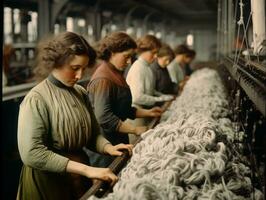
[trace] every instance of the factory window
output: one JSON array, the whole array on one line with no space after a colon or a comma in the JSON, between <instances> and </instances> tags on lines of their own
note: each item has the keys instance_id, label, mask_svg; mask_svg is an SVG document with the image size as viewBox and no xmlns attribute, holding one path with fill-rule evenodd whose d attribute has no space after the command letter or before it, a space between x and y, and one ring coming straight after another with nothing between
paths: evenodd
<instances>
[{"instance_id":1,"label":"factory window","mask_svg":"<svg viewBox=\"0 0 266 200\"><path fill-rule=\"evenodd\" d=\"M74 32L76 32L84 36L87 36L88 30L87 32L86 24L86 20L83 18L74 18L75 23L73 24L77 24L76 28L74 25Z\"/></svg>"},{"instance_id":2,"label":"factory window","mask_svg":"<svg viewBox=\"0 0 266 200\"><path fill-rule=\"evenodd\" d=\"M20 9L16 8L12 9L8 7L4 7L4 39L5 43L35 42L37 39L37 20L38 16L37 12L32 11L23 9Z\"/></svg>"},{"instance_id":3,"label":"factory window","mask_svg":"<svg viewBox=\"0 0 266 200\"><path fill-rule=\"evenodd\" d=\"M111 32L110 28L110 24L104 24L101 31L101 38L105 37L107 34Z\"/></svg>"},{"instance_id":4,"label":"factory window","mask_svg":"<svg viewBox=\"0 0 266 200\"><path fill-rule=\"evenodd\" d=\"M186 40L187 45L189 46L193 46L194 42L194 36L192 34L188 34Z\"/></svg>"},{"instance_id":5,"label":"factory window","mask_svg":"<svg viewBox=\"0 0 266 200\"><path fill-rule=\"evenodd\" d=\"M136 37L138 38L142 36L142 33L143 31L141 27L138 27L136 33Z\"/></svg>"},{"instance_id":6,"label":"factory window","mask_svg":"<svg viewBox=\"0 0 266 200\"><path fill-rule=\"evenodd\" d=\"M60 24L57 24L57 22L54 26L54 34L59 34L60 32Z\"/></svg>"},{"instance_id":7,"label":"factory window","mask_svg":"<svg viewBox=\"0 0 266 200\"><path fill-rule=\"evenodd\" d=\"M130 35L133 35L134 33L134 28L131 26L127 28L126 33Z\"/></svg>"},{"instance_id":8,"label":"factory window","mask_svg":"<svg viewBox=\"0 0 266 200\"><path fill-rule=\"evenodd\" d=\"M88 25L88 36L93 36L93 26L92 25Z\"/></svg>"},{"instance_id":9,"label":"factory window","mask_svg":"<svg viewBox=\"0 0 266 200\"><path fill-rule=\"evenodd\" d=\"M90 44L94 44L95 42L94 32L93 27L91 24L89 24L85 27L87 27L87 31L85 35L84 36L86 39Z\"/></svg>"},{"instance_id":10,"label":"factory window","mask_svg":"<svg viewBox=\"0 0 266 200\"><path fill-rule=\"evenodd\" d=\"M69 31L78 33L85 36L86 35L88 34L88 31L86 27L86 20L84 18L76 17L67 17L66 22L66 30Z\"/></svg>"},{"instance_id":11,"label":"factory window","mask_svg":"<svg viewBox=\"0 0 266 200\"><path fill-rule=\"evenodd\" d=\"M110 26L112 32L115 32L117 29L117 25L113 24L111 24L111 28Z\"/></svg>"},{"instance_id":12,"label":"factory window","mask_svg":"<svg viewBox=\"0 0 266 200\"><path fill-rule=\"evenodd\" d=\"M4 43L11 43L13 41L12 36L12 9L8 7L5 7L4 10Z\"/></svg>"},{"instance_id":13,"label":"factory window","mask_svg":"<svg viewBox=\"0 0 266 200\"><path fill-rule=\"evenodd\" d=\"M161 32L158 32L154 35L159 39L161 39L162 35Z\"/></svg>"},{"instance_id":14,"label":"factory window","mask_svg":"<svg viewBox=\"0 0 266 200\"><path fill-rule=\"evenodd\" d=\"M86 21L85 20L80 18L81 19L76 20L78 21L78 26L81 27L85 27L86 23Z\"/></svg>"},{"instance_id":15,"label":"factory window","mask_svg":"<svg viewBox=\"0 0 266 200\"><path fill-rule=\"evenodd\" d=\"M149 30L148 33L148 34L153 35L155 34L153 30Z\"/></svg>"},{"instance_id":16,"label":"factory window","mask_svg":"<svg viewBox=\"0 0 266 200\"><path fill-rule=\"evenodd\" d=\"M31 21L29 21L27 25L28 27L27 26L28 30L28 41L31 42L35 42L37 39L37 22L38 16L37 12L29 11L28 13L31 19Z\"/></svg>"},{"instance_id":17,"label":"factory window","mask_svg":"<svg viewBox=\"0 0 266 200\"><path fill-rule=\"evenodd\" d=\"M67 17L66 22L66 30L69 31L73 31L73 27L74 21L72 17Z\"/></svg>"},{"instance_id":18,"label":"factory window","mask_svg":"<svg viewBox=\"0 0 266 200\"><path fill-rule=\"evenodd\" d=\"M19 34L21 31L20 15L20 11L19 9L15 9L13 10L14 16L13 14L14 26L14 32L15 34Z\"/></svg>"},{"instance_id":19,"label":"factory window","mask_svg":"<svg viewBox=\"0 0 266 200\"><path fill-rule=\"evenodd\" d=\"M3 87L8 86L14 86L31 82L33 82L33 75L32 71L33 67L33 61L35 57L35 49L37 37L37 20L38 16L37 12L25 9L14 8L4 7L4 23L3 46L3 69L2 73L3 83Z\"/></svg>"}]
</instances>

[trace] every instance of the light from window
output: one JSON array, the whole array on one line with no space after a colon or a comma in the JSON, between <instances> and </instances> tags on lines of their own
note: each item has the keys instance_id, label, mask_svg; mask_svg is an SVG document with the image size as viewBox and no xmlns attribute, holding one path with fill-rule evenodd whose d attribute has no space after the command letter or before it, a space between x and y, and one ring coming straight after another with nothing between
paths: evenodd
<instances>
[{"instance_id":1,"label":"light from window","mask_svg":"<svg viewBox=\"0 0 266 200\"><path fill-rule=\"evenodd\" d=\"M12 43L12 21L11 23L12 15L12 9L8 7L5 7L4 10L4 35L5 43Z\"/></svg>"},{"instance_id":2,"label":"light from window","mask_svg":"<svg viewBox=\"0 0 266 200\"><path fill-rule=\"evenodd\" d=\"M155 36L156 36L159 40L162 36L161 32L157 32Z\"/></svg>"},{"instance_id":3,"label":"light from window","mask_svg":"<svg viewBox=\"0 0 266 200\"><path fill-rule=\"evenodd\" d=\"M72 17L67 17L66 22L66 30L68 31L72 31L73 33L73 22L74 22Z\"/></svg>"},{"instance_id":4,"label":"light from window","mask_svg":"<svg viewBox=\"0 0 266 200\"><path fill-rule=\"evenodd\" d=\"M88 25L88 34L89 36L93 36L93 29L92 25Z\"/></svg>"},{"instance_id":5,"label":"light from window","mask_svg":"<svg viewBox=\"0 0 266 200\"><path fill-rule=\"evenodd\" d=\"M31 17L31 21L29 21L27 25L28 33L28 40L29 42L33 42L37 40L37 14L38 16L37 12L35 12L29 11L28 13Z\"/></svg>"},{"instance_id":6,"label":"light from window","mask_svg":"<svg viewBox=\"0 0 266 200\"><path fill-rule=\"evenodd\" d=\"M59 24L55 24L54 27L54 34L59 34L60 32L60 25Z\"/></svg>"},{"instance_id":7,"label":"light from window","mask_svg":"<svg viewBox=\"0 0 266 200\"><path fill-rule=\"evenodd\" d=\"M132 35L134 32L134 28L133 27L129 27L126 29L126 33L130 35Z\"/></svg>"},{"instance_id":8,"label":"light from window","mask_svg":"<svg viewBox=\"0 0 266 200\"><path fill-rule=\"evenodd\" d=\"M14 32L15 34L19 34L21 31L20 16L20 10L19 9L15 9L13 10L14 12L13 18L14 16L13 20L14 18L14 26L15 24L14 28Z\"/></svg>"},{"instance_id":9,"label":"light from window","mask_svg":"<svg viewBox=\"0 0 266 200\"><path fill-rule=\"evenodd\" d=\"M83 27L85 27L86 21L83 19L78 19L78 26Z\"/></svg>"},{"instance_id":10,"label":"light from window","mask_svg":"<svg viewBox=\"0 0 266 200\"><path fill-rule=\"evenodd\" d=\"M189 46L193 46L194 42L194 36L192 34L188 34L187 37L186 41L187 39L186 43L187 42L188 47Z\"/></svg>"},{"instance_id":11,"label":"light from window","mask_svg":"<svg viewBox=\"0 0 266 200\"><path fill-rule=\"evenodd\" d=\"M111 31L116 31L117 29L117 25L113 24L111 26Z\"/></svg>"},{"instance_id":12,"label":"light from window","mask_svg":"<svg viewBox=\"0 0 266 200\"><path fill-rule=\"evenodd\" d=\"M153 30L149 30L148 33L148 34L153 35L155 34Z\"/></svg>"}]
</instances>

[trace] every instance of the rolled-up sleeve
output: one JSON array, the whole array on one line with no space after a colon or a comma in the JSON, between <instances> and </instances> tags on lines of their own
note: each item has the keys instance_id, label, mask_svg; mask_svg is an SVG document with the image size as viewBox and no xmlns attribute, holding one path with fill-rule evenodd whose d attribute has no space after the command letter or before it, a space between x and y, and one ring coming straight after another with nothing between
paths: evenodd
<instances>
[{"instance_id":1,"label":"rolled-up sleeve","mask_svg":"<svg viewBox=\"0 0 266 200\"><path fill-rule=\"evenodd\" d=\"M22 160L25 165L38 169L45 170L53 172L64 172L68 163L69 159L54 152L49 149L47 144L49 136L49 120L48 111L46 105L37 94L25 99L20 106L19 116L18 121L18 146L20 155Z\"/></svg>"}]
</instances>

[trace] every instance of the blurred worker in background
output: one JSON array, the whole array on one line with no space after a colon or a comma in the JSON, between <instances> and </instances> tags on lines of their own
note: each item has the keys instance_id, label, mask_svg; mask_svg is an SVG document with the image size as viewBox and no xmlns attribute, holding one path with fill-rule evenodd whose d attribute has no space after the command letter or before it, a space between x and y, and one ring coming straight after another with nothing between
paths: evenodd
<instances>
[{"instance_id":1,"label":"blurred worker in background","mask_svg":"<svg viewBox=\"0 0 266 200\"><path fill-rule=\"evenodd\" d=\"M123 76L123 72L128 65L131 64L131 59L137 46L134 40L130 36L123 32L115 32L108 35L100 41L97 50L100 58L102 62L93 75L87 87L96 117L103 130L105 137L114 145L121 143L128 143L129 141L128 133L130 134L139 135L147 130L147 126L135 126L125 121L127 119L134 119L137 117L157 117L161 115L161 108L157 107L146 109L132 107L132 98L130 89ZM109 157L105 156L105 162L103 162L102 156L97 156L96 154L94 164L97 166L107 166L113 159Z\"/></svg>"},{"instance_id":2,"label":"blurred worker in background","mask_svg":"<svg viewBox=\"0 0 266 200\"><path fill-rule=\"evenodd\" d=\"M196 52L192 49L191 48L188 54L189 58L190 56L191 58L190 62L185 64L184 70L185 76L190 76L193 72L193 68L192 70L190 63L191 65L191 62L195 59L196 55Z\"/></svg>"},{"instance_id":3,"label":"blurred worker in background","mask_svg":"<svg viewBox=\"0 0 266 200\"><path fill-rule=\"evenodd\" d=\"M133 103L136 107L145 108L149 108L153 106L158 102L168 101L173 99L173 95L165 95L155 90L155 79L150 65L154 62L157 57L158 51L161 46L161 41L152 35L145 35L137 40L137 51L139 55L137 60L133 64L130 69L127 76L126 80L130 88L132 95ZM145 124L147 123L142 123Z\"/></svg>"},{"instance_id":4,"label":"blurred worker in background","mask_svg":"<svg viewBox=\"0 0 266 200\"><path fill-rule=\"evenodd\" d=\"M17 196L17 199L47 199L52 200L65 199L77 199L81 197L90 185L90 178L100 179L114 184L117 180L117 176L108 168L97 168L89 166L89 159L83 150L84 146L102 153L118 156L123 153L118 150L127 149L132 152L132 145L119 144L114 146L100 134L100 129L92 109L87 92L84 88L76 84L82 77L84 70L94 64L96 53L82 36L76 34L71 32L66 32L58 35L46 42L40 44L38 48L37 66L35 70L36 74L40 77L44 77L49 72L49 76L32 89L25 97L20 106L18 122L18 145L21 158L24 164L22 168Z\"/></svg>"},{"instance_id":5,"label":"blurred worker in background","mask_svg":"<svg viewBox=\"0 0 266 200\"><path fill-rule=\"evenodd\" d=\"M155 90L155 80L154 75L151 68L151 64L154 62L157 57L158 51L161 46L161 41L152 35L145 35L137 40L137 48L138 58L131 66L127 75L126 80L130 88L132 96L132 102L135 107L140 108L150 108L156 105L162 105L163 102L168 101L173 99L173 95L165 95ZM128 122L133 124L137 126L148 125L152 120L148 118L144 118L140 119L139 118L134 120L128 120ZM134 136L130 136L130 143L135 140Z\"/></svg>"},{"instance_id":6,"label":"blurred worker in background","mask_svg":"<svg viewBox=\"0 0 266 200\"><path fill-rule=\"evenodd\" d=\"M173 51L169 45L165 44L159 49L157 59L152 65L152 69L154 74L155 80L155 90L161 92L165 94L170 94L177 95L178 91L178 86L176 83L172 82L167 69L167 65L174 59L175 55Z\"/></svg>"},{"instance_id":7,"label":"blurred worker in background","mask_svg":"<svg viewBox=\"0 0 266 200\"><path fill-rule=\"evenodd\" d=\"M176 47L174 51L175 53L175 57L174 59L167 67L172 82L176 83L179 85L179 89L181 92L185 84L189 77L187 75L186 77L185 68L186 65L191 63L191 61L195 58L195 54L192 53L192 49L191 51L186 45L181 44Z\"/></svg>"}]
</instances>

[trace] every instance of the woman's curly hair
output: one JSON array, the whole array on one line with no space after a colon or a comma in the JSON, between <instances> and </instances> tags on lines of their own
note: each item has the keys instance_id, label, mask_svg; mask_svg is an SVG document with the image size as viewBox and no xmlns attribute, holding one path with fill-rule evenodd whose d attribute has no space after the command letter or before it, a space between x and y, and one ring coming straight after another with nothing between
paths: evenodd
<instances>
[{"instance_id":1,"label":"woman's curly hair","mask_svg":"<svg viewBox=\"0 0 266 200\"><path fill-rule=\"evenodd\" d=\"M130 49L134 49L138 46L137 45L133 38L132 38L127 34L124 32L114 32L104 37L98 44L96 48L97 50L98 58L107 61L110 59L111 55L111 53L116 53L126 51Z\"/></svg>"},{"instance_id":2,"label":"woman's curly hair","mask_svg":"<svg viewBox=\"0 0 266 200\"><path fill-rule=\"evenodd\" d=\"M85 54L89 56L89 61L88 66L95 64L96 55L95 51L82 36L72 32L65 32L57 35L51 38L45 39L40 42L37 47L37 51L36 66L34 70L35 75L37 79L41 80L47 77L52 70L52 69L60 67L71 60L76 55L81 55Z\"/></svg>"}]
</instances>

